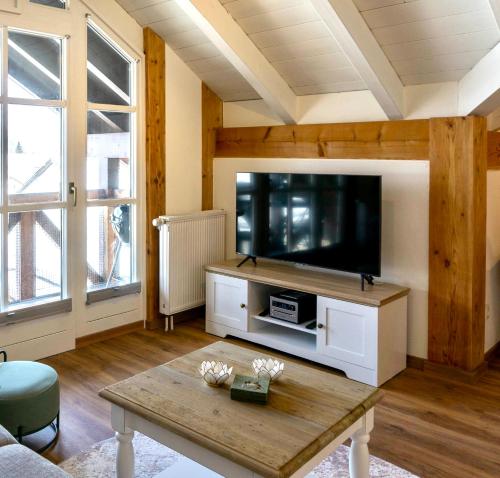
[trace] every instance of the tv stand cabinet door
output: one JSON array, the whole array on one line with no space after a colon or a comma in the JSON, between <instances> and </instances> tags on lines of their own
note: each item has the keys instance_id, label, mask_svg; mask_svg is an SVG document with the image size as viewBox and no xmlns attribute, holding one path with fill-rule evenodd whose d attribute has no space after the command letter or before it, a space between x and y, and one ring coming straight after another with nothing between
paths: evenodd
<instances>
[{"instance_id":1,"label":"tv stand cabinet door","mask_svg":"<svg viewBox=\"0 0 500 478\"><path fill-rule=\"evenodd\" d=\"M206 320L240 330L247 331L248 327L248 282L245 280L219 274L207 273L206 310Z\"/></svg>"},{"instance_id":2,"label":"tv stand cabinet door","mask_svg":"<svg viewBox=\"0 0 500 478\"><path fill-rule=\"evenodd\" d=\"M317 307L317 349L318 353L353 364L375 370L377 361L377 334L378 308L318 296Z\"/></svg>"}]
</instances>

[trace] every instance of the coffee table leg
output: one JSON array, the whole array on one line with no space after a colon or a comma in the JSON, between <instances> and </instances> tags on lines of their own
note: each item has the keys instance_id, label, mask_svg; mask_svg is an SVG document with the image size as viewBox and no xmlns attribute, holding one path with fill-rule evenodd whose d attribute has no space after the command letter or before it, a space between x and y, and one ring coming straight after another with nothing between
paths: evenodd
<instances>
[{"instance_id":1,"label":"coffee table leg","mask_svg":"<svg viewBox=\"0 0 500 478\"><path fill-rule=\"evenodd\" d=\"M116 431L115 436L117 442L116 471L117 478L134 478L135 472L135 461L134 450L132 440L134 435L133 431L122 433Z\"/></svg>"},{"instance_id":2,"label":"coffee table leg","mask_svg":"<svg viewBox=\"0 0 500 478\"><path fill-rule=\"evenodd\" d=\"M363 429L357 431L351 438L351 443L349 459L349 469L351 478L369 478L369 454L368 443L371 436Z\"/></svg>"}]
</instances>

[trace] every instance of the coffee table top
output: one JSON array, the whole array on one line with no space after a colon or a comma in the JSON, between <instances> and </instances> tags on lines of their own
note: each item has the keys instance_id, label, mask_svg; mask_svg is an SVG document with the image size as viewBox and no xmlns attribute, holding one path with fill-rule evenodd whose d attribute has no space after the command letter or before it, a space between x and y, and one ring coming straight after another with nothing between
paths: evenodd
<instances>
[{"instance_id":1,"label":"coffee table top","mask_svg":"<svg viewBox=\"0 0 500 478\"><path fill-rule=\"evenodd\" d=\"M99 396L147 420L176 433L237 463L265 476L274 477L288 476L298 469L361 417L381 399L382 393L376 388L319 370L285 360L284 374L277 382L272 384L268 404L262 405L232 401L228 391L232 378L222 388L212 388L205 384L198 371L202 360L221 360L234 367L233 374L252 374L251 362L262 353L220 341L100 390Z\"/></svg>"}]
</instances>

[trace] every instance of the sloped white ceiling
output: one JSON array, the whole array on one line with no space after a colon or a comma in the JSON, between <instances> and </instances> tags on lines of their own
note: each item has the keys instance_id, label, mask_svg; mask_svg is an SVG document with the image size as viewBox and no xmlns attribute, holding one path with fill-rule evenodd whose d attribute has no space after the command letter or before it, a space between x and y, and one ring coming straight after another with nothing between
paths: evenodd
<instances>
[{"instance_id":1,"label":"sloped white ceiling","mask_svg":"<svg viewBox=\"0 0 500 478\"><path fill-rule=\"evenodd\" d=\"M366 86L322 21L308 0L220 0L226 9L285 80L297 95L303 95L357 90L366 89Z\"/></svg>"},{"instance_id":2,"label":"sloped white ceiling","mask_svg":"<svg viewBox=\"0 0 500 478\"><path fill-rule=\"evenodd\" d=\"M354 0L363 17L402 81L406 85L459 80L484 56L500 41L500 32L488 0Z\"/></svg>"},{"instance_id":3,"label":"sloped white ceiling","mask_svg":"<svg viewBox=\"0 0 500 478\"><path fill-rule=\"evenodd\" d=\"M212 44L192 21L178 6L174 0L116 0L143 27L148 26L165 39L167 43L186 64L224 101L231 101L255 99L260 97L238 72L219 52L217 48Z\"/></svg>"},{"instance_id":4,"label":"sloped white ceiling","mask_svg":"<svg viewBox=\"0 0 500 478\"><path fill-rule=\"evenodd\" d=\"M373 34L404 84L408 85L459 80L500 41L500 31L488 0L353 0ZM224 7L297 95L315 94L366 89L366 86L308 0L219 0ZM225 101L256 99L259 95L176 4L175 0L116 0L143 26L149 26L166 40L169 45L209 87Z\"/></svg>"}]
</instances>

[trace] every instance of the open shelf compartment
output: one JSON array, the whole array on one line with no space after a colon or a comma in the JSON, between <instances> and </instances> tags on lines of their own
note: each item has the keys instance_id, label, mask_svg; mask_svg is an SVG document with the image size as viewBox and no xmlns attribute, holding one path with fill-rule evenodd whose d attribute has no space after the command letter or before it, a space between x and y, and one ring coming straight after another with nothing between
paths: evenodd
<instances>
[{"instance_id":1,"label":"open shelf compartment","mask_svg":"<svg viewBox=\"0 0 500 478\"><path fill-rule=\"evenodd\" d=\"M293 349L297 351L302 350L309 352L316 352L316 335L310 334L306 334L301 331L296 330L269 323L263 324L263 327L259 329L260 343L267 346L287 351Z\"/></svg>"},{"instance_id":2,"label":"open shelf compartment","mask_svg":"<svg viewBox=\"0 0 500 478\"><path fill-rule=\"evenodd\" d=\"M313 335L317 335L317 328L309 329L306 326L316 321L316 319L312 319L308 321L302 323L296 324L297 323L288 322L284 320L277 319L267 316L254 315L252 318L258 320L283 327L295 330L309 334Z\"/></svg>"}]
</instances>

